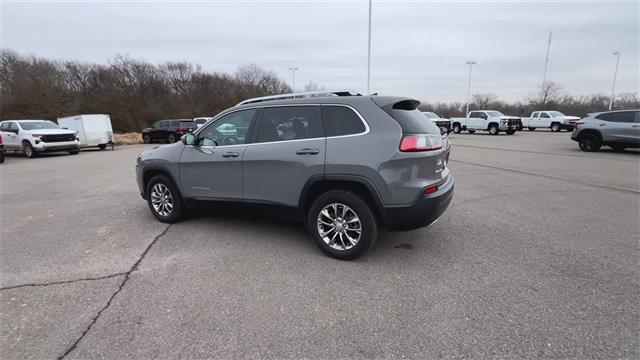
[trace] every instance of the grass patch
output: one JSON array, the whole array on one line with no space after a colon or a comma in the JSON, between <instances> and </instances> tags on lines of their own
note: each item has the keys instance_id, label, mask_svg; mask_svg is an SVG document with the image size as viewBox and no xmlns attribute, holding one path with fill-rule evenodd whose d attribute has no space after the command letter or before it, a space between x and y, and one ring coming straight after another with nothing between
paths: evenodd
<instances>
[{"instance_id":1,"label":"grass patch","mask_svg":"<svg viewBox=\"0 0 640 360\"><path fill-rule=\"evenodd\" d=\"M142 144L142 137L141 133L135 132L131 132L129 133L118 133L114 134L114 138L116 146L117 145L123 145Z\"/></svg>"}]
</instances>

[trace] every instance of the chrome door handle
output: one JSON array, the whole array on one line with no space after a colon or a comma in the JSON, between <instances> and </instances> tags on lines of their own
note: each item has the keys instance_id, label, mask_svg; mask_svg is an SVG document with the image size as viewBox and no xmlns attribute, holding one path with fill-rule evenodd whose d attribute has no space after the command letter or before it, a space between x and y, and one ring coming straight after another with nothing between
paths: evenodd
<instances>
[{"instance_id":1,"label":"chrome door handle","mask_svg":"<svg viewBox=\"0 0 640 360\"><path fill-rule=\"evenodd\" d=\"M222 155L222 157L229 158L234 158L239 156L239 153L235 152L229 152L227 153Z\"/></svg>"},{"instance_id":2,"label":"chrome door handle","mask_svg":"<svg viewBox=\"0 0 640 360\"><path fill-rule=\"evenodd\" d=\"M296 154L301 155L314 155L319 154L320 150L316 149L305 148L297 151L296 150Z\"/></svg>"}]
</instances>

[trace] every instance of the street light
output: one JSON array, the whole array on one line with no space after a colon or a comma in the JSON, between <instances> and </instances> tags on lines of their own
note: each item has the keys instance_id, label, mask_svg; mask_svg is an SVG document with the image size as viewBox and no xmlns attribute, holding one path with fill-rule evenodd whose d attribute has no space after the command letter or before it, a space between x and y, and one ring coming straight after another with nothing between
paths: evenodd
<instances>
[{"instance_id":1,"label":"street light","mask_svg":"<svg viewBox=\"0 0 640 360\"><path fill-rule=\"evenodd\" d=\"M368 29L368 48L367 69L367 94L370 94L370 75L371 53L371 26L372 4L372 0L369 0L369 8Z\"/></svg>"},{"instance_id":2,"label":"street light","mask_svg":"<svg viewBox=\"0 0 640 360\"><path fill-rule=\"evenodd\" d=\"M472 65L476 64L476 62L474 61L467 61L466 64L469 65L469 70L468 85L467 100L466 107L466 111L465 116L468 116L469 110L470 95L471 83L471 77Z\"/></svg>"},{"instance_id":3,"label":"street light","mask_svg":"<svg viewBox=\"0 0 640 360\"><path fill-rule=\"evenodd\" d=\"M298 67L290 67L288 68L291 72L292 70L292 92L295 93L295 71L299 70L298 69Z\"/></svg>"},{"instance_id":4,"label":"street light","mask_svg":"<svg viewBox=\"0 0 640 360\"><path fill-rule=\"evenodd\" d=\"M617 51L612 54L617 56L616 64L614 74L612 88L611 97L609 106L609 110L612 110L612 107L614 99L614 94L616 81L618 68L619 64L620 57L620 53Z\"/></svg>"}]
</instances>

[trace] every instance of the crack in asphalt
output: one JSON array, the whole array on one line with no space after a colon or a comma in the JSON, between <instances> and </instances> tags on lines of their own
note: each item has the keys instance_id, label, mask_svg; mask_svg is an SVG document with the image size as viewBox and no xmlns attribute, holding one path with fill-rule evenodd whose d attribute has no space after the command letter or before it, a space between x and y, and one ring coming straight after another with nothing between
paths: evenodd
<instances>
[{"instance_id":1,"label":"crack in asphalt","mask_svg":"<svg viewBox=\"0 0 640 360\"><path fill-rule=\"evenodd\" d=\"M113 274L104 276L96 277L90 277L77 279L57 281L46 283L29 283L9 286L0 288L0 291L8 290L25 287L45 287L53 285L69 284L72 283L84 281L94 281L107 279L127 274L124 272L120 272Z\"/></svg>"},{"instance_id":2,"label":"crack in asphalt","mask_svg":"<svg viewBox=\"0 0 640 360\"><path fill-rule=\"evenodd\" d=\"M173 224L169 224L160 234L156 236L143 252L138 259L127 272L123 273L124 277L118 288L109 298L105 306L100 309L95 317L91 321L87 327L78 338L62 355L57 358L59 360L63 359L74 350L80 342L92 328L105 310L109 308L114 299L121 291L129 280L131 274L138 269L140 264L152 247L162 236L166 234Z\"/></svg>"},{"instance_id":3,"label":"crack in asphalt","mask_svg":"<svg viewBox=\"0 0 640 360\"><path fill-rule=\"evenodd\" d=\"M490 168L505 171L510 172L541 177L556 180L562 181L569 182L573 184L577 184L617 191L634 193L639 195L640 191L623 187L608 185L577 180L556 176L549 175L523 170L519 170L510 168L506 168L492 165L477 163L466 161L460 160L450 159L451 162L456 162L464 164Z\"/></svg>"}]
</instances>

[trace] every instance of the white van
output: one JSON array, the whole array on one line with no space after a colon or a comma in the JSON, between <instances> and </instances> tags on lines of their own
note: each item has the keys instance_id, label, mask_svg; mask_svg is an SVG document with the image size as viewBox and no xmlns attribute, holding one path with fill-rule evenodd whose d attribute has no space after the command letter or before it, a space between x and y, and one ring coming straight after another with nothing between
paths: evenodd
<instances>
[{"instance_id":1,"label":"white van","mask_svg":"<svg viewBox=\"0 0 640 360\"><path fill-rule=\"evenodd\" d=\"M113 131L109 115L101 114L89 114L87 115L80 115L58 118L57 121L61 127L77 131L80 143L80 147L93 147L97 146L101 149L105 149L109 145L113 146Z\"/></svg>"}]
</instances>

